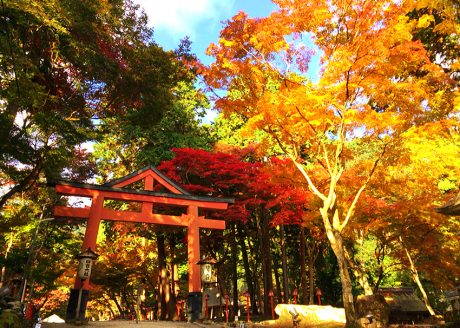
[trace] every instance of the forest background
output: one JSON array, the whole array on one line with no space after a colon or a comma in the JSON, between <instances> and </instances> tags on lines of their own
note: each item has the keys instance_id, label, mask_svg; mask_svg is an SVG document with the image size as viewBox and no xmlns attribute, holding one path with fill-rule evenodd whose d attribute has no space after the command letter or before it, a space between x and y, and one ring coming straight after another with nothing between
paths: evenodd
<instances>
[{"instance_id":1,"label":"forest background","mask_svg":"<svg viewBox=\"0 0 460 328\"><path fill-rule=\"evenodd\" d=\"M376 293L381 286L414 286L433 312L443 310L440 294L459 283L459 223L455 218L437 213L436 209L458 193L460 172L459 102L459 7L456 1L320 1L274 1L278 9L265 18L251 18L241 11L225 23L218 40L207 49L214 62L204 66L191 51L189 38L184 38L174 51L165 51L156 43L146 18L131 1L31 1L1 0L0 176L2 188L0 232L2 240L1 286L28 280L27 298L43 313L63 313L76 268L74 256L79 253L86 223L53 218L53 206L70 200L58 197L47 184L58 179L103 183L152 164L193 194L237 199L226 213L209 213L228 221L226 231L202 231L202 254L216 257L219 283L237 304L238 295L247 290L251 296L252 312L269 314L268 290L273 290L279 302L288 302L297 287L301 303L312 303L314 287L321 287L325 303L345 307L349 324L355 317L352 295ZM133 313L140 299L147 307L160 302L162 318L173 319L176 284L184 294L187 277L185 232L155 226L105 222L99 237L98 259L92 277L95 288L90 306L95 316L112 317ZM317 54L321 59L318 80L310 79L310 59ZM222 114L211 124L201 123L206 110L212 106ZM95 144L90 154L81 145L89 141Z\"/></svg>"}]
</instances>

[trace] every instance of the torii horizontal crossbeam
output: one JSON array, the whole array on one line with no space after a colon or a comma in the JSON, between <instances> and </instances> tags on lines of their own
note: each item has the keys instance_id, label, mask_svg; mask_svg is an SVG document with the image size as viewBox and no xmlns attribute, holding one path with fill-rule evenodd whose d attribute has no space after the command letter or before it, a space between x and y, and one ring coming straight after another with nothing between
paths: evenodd
<instances>
[{"instance_id":1,"label":"torii horizontal crossbeam","mask_svg":"<svg viewBox=\"0 0 460 328\"><path fill-rule=\"evenodd\" d=\"M190 227L190 217L187 215L176 216L170 215L149 213L128 211L120 211L107 208L103 208L101 214L102 218L105 220L130 222L167 225ZM54 213L55 217L88 218L90 214L90 208L78 208L62 206L55 206ZM195 223L198 228L217 229L225 229L225 221L206 219L200 215Z\"/></svg>"},{"instance_id":2,"label":"torii horizontal crossbeam","mask_svg":"<svg viewBox=\"0 0 460 328\"><path fill-rule=\"evenodd\" d=\"M143 191L133 190L128 191L124 189L109 188L101 186L85 184L65 183L56 183L55 188L57 193L65 195L89 197L94 197L97 193L103 195L104 199L118 200L125 201L144 202L175 205L184 206L195 206L210 209L226 209L229 203L233 203L233 199L203 197L178 194L165 194L142 190Z\"/></svg>"}]
</instances>

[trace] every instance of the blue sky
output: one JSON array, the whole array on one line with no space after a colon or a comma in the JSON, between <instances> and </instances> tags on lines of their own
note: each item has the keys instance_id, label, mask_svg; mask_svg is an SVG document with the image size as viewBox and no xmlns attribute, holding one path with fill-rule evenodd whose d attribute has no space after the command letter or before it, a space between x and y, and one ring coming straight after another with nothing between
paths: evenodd
<instances>
[{"instance_id":1,"label":"blue sky","mask_svg":"<svg viewBox=\"0 0 460 328\"><path fill-rule=\"evenodd\" d=\"M271 12L275 10L276 6L269 0L134 0L134 2L140 5L146 12L149 17L149 26L154 27L154 38L156 42L166 50L175 49L183 37L189 36L192 42L192 49L204 64L209 64L210 58L205 55L205 50L211 42L217 42L219 33L223 26L222 22L229 19L239 11L244 11L248 13L250 17L261 17L266 16Z\"/></svg>"},{"instance_id":2,"label":"blue sky","mask_svg":"<svg viewBox=\"0 0 460 328\"><path fill-rule=\"evenodd\" d=\"M218 42L219 35L225 21L228 20L240 11L244 11L251 17L263 17L268 16L271 12L276 11L277 6L269 0L132 0L143 8L149 17L149 26L154 28L154 38L156 42L166 50L172 50L176 48L183 37L189 36L192 43L192 50L204 64L209 65L213 60L213 58L206 56L205 52L210 43L214 43ZM309 76L314 80L318 78L319 60L319 56L314 56L310 65ZM209 111L204 121L206 123L214 120L217 115L216 111Z\"/></svg>"}]
</instances>

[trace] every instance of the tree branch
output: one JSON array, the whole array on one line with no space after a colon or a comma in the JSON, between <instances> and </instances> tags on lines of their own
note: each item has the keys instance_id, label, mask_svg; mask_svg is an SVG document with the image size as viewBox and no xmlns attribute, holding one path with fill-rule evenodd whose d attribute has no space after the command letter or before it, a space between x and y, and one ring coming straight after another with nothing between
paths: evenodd
<instances>
[{"instance_id":1,"label":"tree branch","mask_svg":"<svg viewBox=\"0 0 460 328\"><path fill-rule=\"evenodd\" d=\"M294 164L302 174L304 176L308 183L309 189L317 196L322 200L325 201L327 200L327 197L316 188L307 172L305 170L300 163L298 163L296 159L293 155L289 154L288 155Z\"/></svg>"},{"instance_id":2,"label":"tree branch","mask_svg":"<svg viewBox=\"0 0 460 328\"><path fill-rule=\"evenodd\" d=\"M29 188L34 184L38 177L41 171L41 164L37 163L29 174L21 181L17 184L16 184L6 193L2 196L0 198L0 209L4 206L7 201L17 193L21 191L26 190Z\"/></svg>"},{"instance_id":3,"label":"tree branch","mask_svg":"<svg viewBox=\"0 0 460 328\"><path fill-rule=\"evenodd\" d=\"M361 194L367 186L375 171L377 166L384 154L386 150L386 148L388 144L385 144L381 153L377 159L376 159L370 172L366 180L359 190L355 196L351 205L347 212L346 218L345 219L340 226L339 231L342 231L345 227L349 221L354 211L357 201L358 201Z\"/></svg>"}]
</instances>

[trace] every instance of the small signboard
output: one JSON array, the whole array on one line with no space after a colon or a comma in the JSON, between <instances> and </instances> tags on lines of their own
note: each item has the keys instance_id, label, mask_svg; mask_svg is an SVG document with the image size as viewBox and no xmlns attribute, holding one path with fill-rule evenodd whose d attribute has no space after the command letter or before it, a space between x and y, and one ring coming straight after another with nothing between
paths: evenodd
<instances>
[{"instance_id":1,"label":"small signboard","mask_svg":"<svg viewBox=\"0 0 460 328\"><path fill-rule=\"evenodd\" d=\"M219 306L222 304L221 297L219 290L217 287L208 287L210 288L205 288L203 291L203 295L208 295L208 307Z\"/></svg>"},{"instance_id":2,"label":"small signboard","mask_svg":"<svg viewBox=\"0 0 460 328\"><path fill-rule=\"evenodd\" d=\"M212 265L207 263L208 264L202 264L201 267L201 276L202 282L207 282L205 283L213 282Z\"/></svg>"},{"instance_id":3,"label":"small signboard","mask_svg":"<svg viewBox=\"0 0 460 328\"><path fill-rule=\"evenodd\" d=\"M92 264L92 259L88 258L82 258L81 260L80 258L78 273L78 277L83 280L87 279L90 277Z\"/></svg>"}]
</instances>

